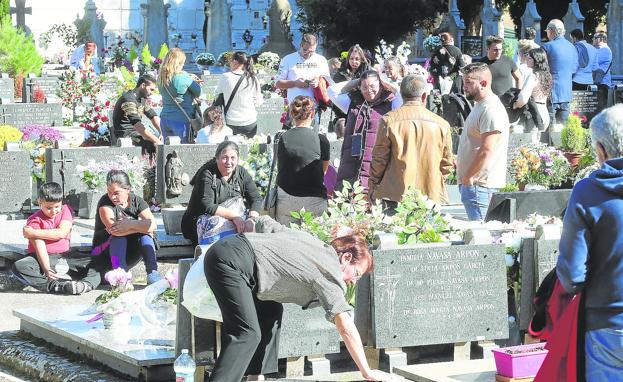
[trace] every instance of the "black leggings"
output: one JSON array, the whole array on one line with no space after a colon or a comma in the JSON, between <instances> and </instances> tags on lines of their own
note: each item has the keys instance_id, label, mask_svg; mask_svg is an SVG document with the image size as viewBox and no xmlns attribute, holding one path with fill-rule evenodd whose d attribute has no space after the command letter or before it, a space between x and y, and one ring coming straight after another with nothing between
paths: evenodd
<instances>
[{"instance_id":1,"label":"black leggings","mask_svg":"<svg viewBox=\"0 0 623 382\"><path fill-rule=\"evenodd\" d=\"M255 256L252 248L243 235L233 235L220 240L209 249L205 257L204 266L205 275L218 303L223 319L220 354L210 377L210 381L227 382L239 382L245 374L259 375L278 372L278 346L283 306L279 303L272 301L259 301L256 295Z\"/></svg>"}]
</instances>

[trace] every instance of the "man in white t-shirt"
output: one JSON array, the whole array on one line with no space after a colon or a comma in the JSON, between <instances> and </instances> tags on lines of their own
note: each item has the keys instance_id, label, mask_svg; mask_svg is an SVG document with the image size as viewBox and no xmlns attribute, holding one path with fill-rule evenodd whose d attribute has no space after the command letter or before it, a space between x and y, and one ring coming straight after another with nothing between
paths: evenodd
<instances>
[{"instance_id":1,"label":"man in white t-shirt","mask_svg":"<svg viewBox=\"0 0 623 382\"><path fill-rule=\"evenodd\" d=\"M320 75L329 79L330 77L327 60L322 56L316 53L317 43L317 39L315 35L311 34L304 34L302 38L299 51L290 54L284 57L280 64L275 84L277 88L287 90L287 98L289 102L299 95L308 96L314 99L313 92L313 88L317 88Z\"/></svg>"},{"instance_id":2,"label":"man in white t-shirt","mask_svg":"<svg viewBox=\"0 0 623 382\"><path fill-rule=\"evenodd\" d=\"M460 138L457 159L457 175L462 201L468 216L469 220L483 220L486 214L490 199L492 194L505 185L507 168L507 154L509 138L509 119L504 107L498 97L492 92L491 85L492 75L486 63L474 63L466 66L462 71L465 94L469 100L474 100L475 104L467 118Z\"/></svg>"}]
</instances>

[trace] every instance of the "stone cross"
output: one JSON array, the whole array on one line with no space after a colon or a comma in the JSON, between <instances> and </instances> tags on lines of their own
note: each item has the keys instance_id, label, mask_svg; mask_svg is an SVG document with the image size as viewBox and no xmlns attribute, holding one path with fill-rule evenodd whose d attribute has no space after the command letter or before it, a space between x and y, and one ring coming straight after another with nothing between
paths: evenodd
<instances>
[{"instance_id":1,"label":"stone cross","mask_svg":"<svg viewBox=\"0 0 623 382\"><path fill-rule=\"evenodd\" d=\"M497 36L504 37L504 32L502 24L502 19L503 15L501 11L495 7L495 0L484 0L482 9L481 13L482 29L482 37L483 41L482 46L486 48L486 39L490 36Z\"/></svg>"},{"instance_id":2,"label":"stone cross","mask_svg":"<svg viewBox=\"0 0 623 382\"><path fill-rule=\"evenodd\" d=\"M61 163L61 167L59 170L59 172L61 176L61 184L62 188L63 198L65 198L65 170L66 172L65 164L68 163L73 162L73 159L71 159L65 158L65 154L62 150L60 154L61 155L61 159L56 159L52 161L55 163Z\"/></svg>"},{"instance_id":3,"label":"stone cross","mask_svg":"<svg viewBox=\"0 0 623 382\"><path fill-rule=\"evenodd\" d=\"M541 42L541 17L539 14L534 0L530 0L526 5L525 11L521 18L522 31L521 32L521 37L525 39L525 29L529 27L534 28L536 32L535 43L540 44Z\"/></svg>"},{"instance_id":4,"label":"stone cross","mask_svg":"<svg viewBox=\"0 0 623 382\"><path fill-rule=\"evenodd\" d=\"M449 28L452 35L455 41L455 45L461 48L462 40L465 30L465 25L463 20L461 17L459 9L458 10L457 0L450 0L449 5Z\"/></svg>"},{"instance_id":5,"label":"stone cross","mask_svg":"<svg viewBox=\"0 0 623 382\"><path fill-rule=\"evenodd\" d=\"M608 46L612 49L613 57L618 58L623 54L623 5L620 0L608 2L607 20ZM623 73L623 61L618 59L614 59L612 64L611 71L612 74L617 75Z\"/></svg>"},{"instance_id":6,"label":"stone cross","mask_svg":"<svg viewBox=\"0 0 623 382\"><path fill-rule=\"evenodd\" d=\"M15 0L16 6L10 8L10 14L16 14L16 25L29 34L31 33L25 22L25 15L27 14L32 15L32 7L25 7L26 0Z\"/></svg>"},{"instance_id":7,"label":"stone cross","mask_svg":"<svg viewBox=\"0 0 623 382\"><path fill-rule=\"evenodd\" d=\"M579 7L577 0L573 0L569 5L568 10L566 14L563 18L563 22L565 27L565 36L569 41L570 37L570 32L575 29L583 30L583 25L585 18L582 14Z\"/></svg>"}]
</instances>

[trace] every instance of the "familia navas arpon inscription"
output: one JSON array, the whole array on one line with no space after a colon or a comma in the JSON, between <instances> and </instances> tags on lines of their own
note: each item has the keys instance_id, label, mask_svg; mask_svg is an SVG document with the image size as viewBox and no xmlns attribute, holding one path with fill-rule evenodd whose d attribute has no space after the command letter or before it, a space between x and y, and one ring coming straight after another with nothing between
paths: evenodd
<instances>
[{"instance_id":1,"label":"familia navas arpon inscription","mask_svg":"<svg viewBox=\"0 0 623 382\"><path fill-rule=\"evenodd\" d=\"M376 347L396 347L459 342L484 339L506 338L508 334L507 317L506 274L503 246L495 245L480 246L458 246L439 248L398 249L375 252L375 268L372 278L374 339Z\"/></svg>"}]
</instances>

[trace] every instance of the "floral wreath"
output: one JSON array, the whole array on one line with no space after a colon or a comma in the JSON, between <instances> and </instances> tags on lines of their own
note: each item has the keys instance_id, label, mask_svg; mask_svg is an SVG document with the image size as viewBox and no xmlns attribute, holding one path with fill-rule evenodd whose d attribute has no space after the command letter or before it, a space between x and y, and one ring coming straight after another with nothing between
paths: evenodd
<instances>
[{"instance_id":1,"label":"floral wreath","mask_svg":"<svg viewBox=\"0 0 623 382\"><path fill-rule=\"evenodd\" d=\"M248 29L243 33L242 38L245 43L250 44L253 40L254 37Z\"/></svg>"}]
</instances>

